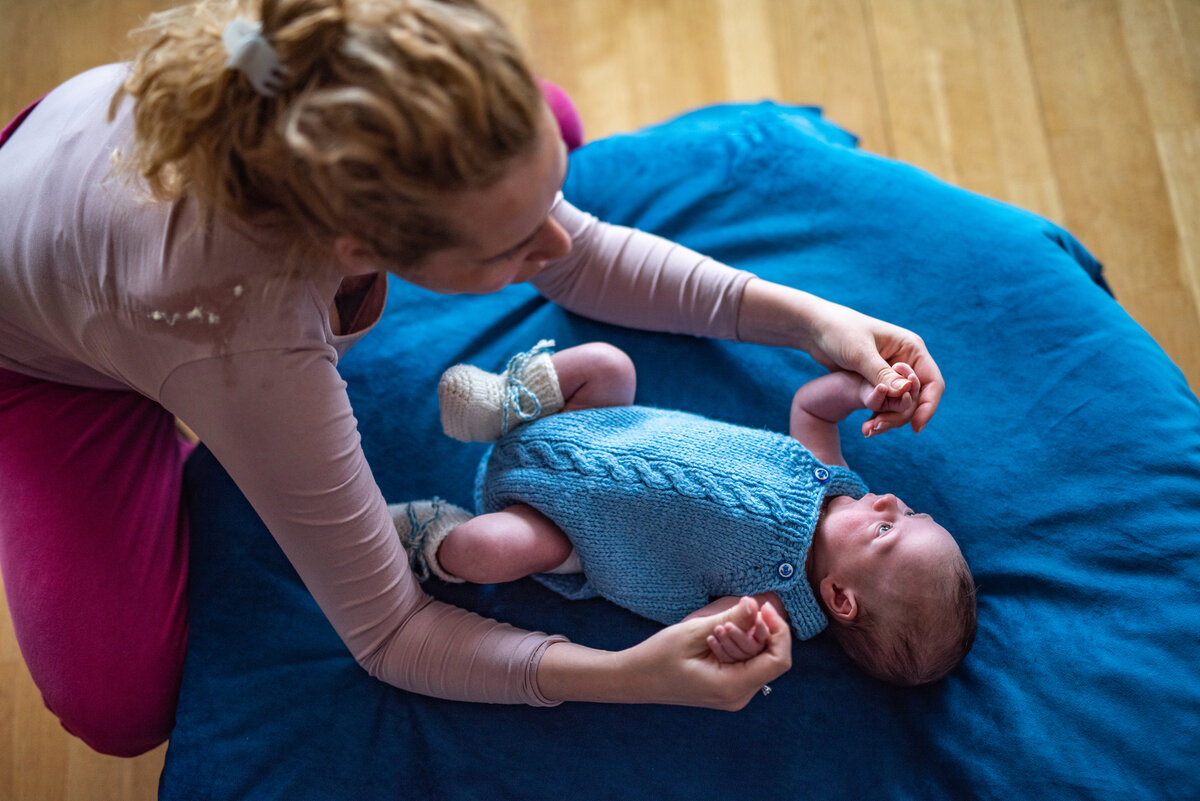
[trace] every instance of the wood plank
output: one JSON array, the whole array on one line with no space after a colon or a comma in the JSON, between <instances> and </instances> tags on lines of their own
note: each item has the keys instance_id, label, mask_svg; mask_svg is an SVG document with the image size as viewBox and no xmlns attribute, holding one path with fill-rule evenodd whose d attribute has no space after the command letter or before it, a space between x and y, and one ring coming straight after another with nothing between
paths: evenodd
<instances>
[{"instance_id":1,"label":"wood plank","mask_svg":"<svg viewBox=\"0 0 1200 801\"><path fill-rule=\"evenodd\" d=\"M783 94L780 78L779 59L772 33L769 0L719 0L717 5L718 23L721 34L720 52L724 55L726 99L732 101L778 100ZM752 42L757 44L752 48L745 45Z\"/></svg>"},{"instance_id":2,"label":"wood plank","mask_svg":"<svg viewBox=\"0 0 1200 801\"><path fill-rule=\"evenodd\" d=\"M1059 222L1063 215L1061 196L1052 171L1050 153L1018 8L1013 0L980 3L967 0L966 7L973 36L972 45L978 54L981 76L980 95L977 99L963 98L964 104L987 103L998 165L1003 178L1003 191L995 196Z\"/></svg>"},{"instance_id":3,"label":"wood plank","mask_svg":"<svg viewBox=\"0 0 1200 801\"><path fill-rule=\"evenodd\" d=\"M1179 29L1174 7L1169 0L1122 0L1119 6L1119 19L1139 92L1144 97L1150 123L1156 130L1194 127L1200 124L1200 84L1189 74L1186 44ZM1172 76L1164 81L1161 76Z\"/></svg>"},{"instance_id":4,"label":"wood plank","mask_svg":"<svg viewBox=\"0 0 1200 801\"><path fill-rule=\"evenodd\" d=\"M1180 249L1179 261L1180 279L1188 289L1194 304L1200 309L1200 77L1189 66L1189 43L1182 28L1177 6L1170 0L1123 0L1120 7L1121 22L1138 85L1145 98L1149 119L1154 131L1154 142L1167 186L1168 200ZM1199 345L1185 340L1178 346L1195 350Z\"/></svg>"},{"instance_id":5,"label":"wood plank","mask_svg":"<svg viewBox=\"0 0 1200 801\"><path fill-rule=\"evenodd\" d=\"M574 3L568 7L569 30L579 35L573 56L574 78L569 85L579 88L575 97L590 138L602 138L616 132L631 130L646 122L636 117L634 91L635 75L629 59L616 57L625 44L623 19L633 4L627 0L604 0L594 3Z\"/></svg>"},{"instance_id":6,"label":"wood plank","mask_svg":"<svg viewBox=\"0 0 1200 801\"><path fill-rule=\"evenodd\" d=\"M870 15L880 79L880 89L886 112L889 147L884 153L929 171L952 183L956 177L950 155L951 146L948 115L944 106L945 97L938 88L943 82L940 76L940 55L925 45L925 24L920 3L915 0L881 0L870 5Z\"/></svg>"},{"instance_id":7,"label":"wood plank","mask_svg":"<svg viewBox=\"0 0 1200 801\"><path fill-rule=\"evenodd\" d=\"M864 148L887 155L891 153L873 55L871 33L865 9L861 2L829 2L822 0L775 0L767 6L769 17L765 24L771 32L770 40L778 66L778 100L785 103L822 106L827 118L858 135ZM741 47L757 47L756 42L743 42Z\"/></svg>"},{"instance_id":8,"label":"wood plank","mask_svg":"<svg viewBox=\"0 0 1200 801\"><path fill-rule=\"evenodd\" d=\"M657 122L682 112L722 100L726 95L723 59L719 57L721 36L715 17L717 8L713 0L661 0L655 3L639 3L629 8L623 23L626 47L636 79L633 83L633 111L637 118L646 122Z\"/></svg>"},{"instance_id":9,"label":"wood plank","mask_svg":"<svg viewBox=\"0 0 1200 801\"><path fill-rule=\"evenodd\" d=\"M1160 160L1164 166L1174 223L1180 239L1182 279L1191 294L1194 308L1200 309L1200 127L1177 131L1159 131L1156 135L1156 145ZM1179 340L1178 348L1194 351L1200 346L1194 326L1184 327L1178 323L1188 319L1185 308L1181 317L1165 316L1172 328L1183 328L1171 337ZM1191 384L1194 389L1199 385L1195 376L1191 375Z\"/></svg>"},{"instance_id":10,"label":"wood plank","mask_svg":"<svg viewBox=\"0 0 1200 801\"><path fill-rule=\"evenodd\" d=\"M1061 216L1061 203L1050 167L1050 160L1017 10L1011 1L980 3L970 0L877 0L870 7L895 157L923 167L952 183L1032 210L1055 219Z\"/></svg>"},{"instance_id":11,"label":"wood plank","mask_svg":"<svg viewBox=\"0 0 1200 801\"><path fill-rule=\"evenodd\" d=\"M1150 97L1137 78L1120 4L1115 0L1078 3L1067 0L1023 0L1022 7L1035 79L1042 102L1058 186L1063 199L1065 224L1109 267L1109 279L1119 300L1173 357L1196 387L1200 382L1200 347L1190 344L1192 337L1180 335L1162 312L1164 298L1177 296L1187 299L1183 304L1171 303L1172 312L1195 321L1198 312L1189 286L1185 285L1180 241L1157 147ZM1161 15L1163 6L1138 3L1137 15ZM1159 81L1173 76L1158 74Z\"/></svg>"},{"instance_id":12,"label":"wood plank","mask_svg":"<svg viewBox=\"0 0 1200 801\"><path fill-rule=\"evenodd\" d=\"M1173 27L1182 47L1187 74L1180 76L1168 76L1173 80L1188 80L1194 95L1200 95L1200 4L1193 0L1169 0L1169 11Z\"/></svg>"}]
</instances>

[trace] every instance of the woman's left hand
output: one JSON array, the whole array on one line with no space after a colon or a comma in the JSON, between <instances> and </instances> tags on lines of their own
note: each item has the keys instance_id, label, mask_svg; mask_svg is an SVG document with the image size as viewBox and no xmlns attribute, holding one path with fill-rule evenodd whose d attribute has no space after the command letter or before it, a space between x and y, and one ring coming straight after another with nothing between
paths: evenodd
<instances>
[{"instance_id":1,"label":"woman's left hand","mask_svg":"<svg viewBox=\"0 0 1200 801\"><path fill-rule=\"evenodd\" d=\"M537 681L544 696L550 700L622 703L653 703L692 706L731 711L742 709L759 693L762 687L791 668L791 629L772 604L761 605L753 598L745 598L719 613L702 617L693 617L662 629L642 642L618 652L599 651L569 642L554 642L546 649L538 668ZM715 628L729 623L743 630L754 628L760 618L766 629L765 645L759 653L740 662L722 662L710 649L707 639Z\"/></svg>"},{"instance_id":2,"label":"woman's left hand","mask_svg":"<svg viewBox=\"0 0 1200 801\"><path fill-rule=\"evenodd\" d=\"M738 321L738 335L743 340L762 344L794 347L805 351L826 368L847 370L856 373L873 385L885 384L892 396L901 396L913 388L913 382L896 371L891 365L901 362L911 365L919 380L918 403L905 414L888 419L890 429L910 422L914 431L920 431L934 415L944 389L941 373L921 338L912 332L802 291L754 278L747 284Z\"/></svg>"}]
</instances>

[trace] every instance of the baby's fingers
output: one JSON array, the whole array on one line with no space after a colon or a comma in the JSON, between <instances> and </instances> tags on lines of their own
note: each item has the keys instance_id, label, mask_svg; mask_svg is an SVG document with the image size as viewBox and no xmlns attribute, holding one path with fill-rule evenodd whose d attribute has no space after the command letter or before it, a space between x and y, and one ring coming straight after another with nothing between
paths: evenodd
<instances>
[{"instance_id":1,"label":"baby's fingers","mask_svg":"<svg viewBox=\"0 0 1200 801\"><path fill-rule=\"evenodd\" d=\"M864 437L871 437L902 426L909 422L917 407L916 401L910 394L906 393L901 398L888 397L882 408L875 410L875 414L862 424L862 433Z\"/></svg>"},{"instance_id":2,"label":"baby's fingers","mask_svg":"<svg viewBox=\"0 0 1200 801\"><path fill-rule=\"evenodd\" d=\"M907 390L913 398L918 398L920 394L921 386L920 378L912 367L906 363L902 362L898 362L894 365L894 369L902 376L908 379L912 382L912 386Z\"/></svg>"},{"instance_id":3,"label":"baby's fingers","mask_svg":"<svg viewBox=\"0 0 1200 801\"><path fill-rule=\"evenodd\" d=\"M767 637L765 633L765 623L760 627L762 617L757 617L754 626L748 631L731 624L723 624L715 628L713 634L720 643L724 653L732 657L737 661L744 661L751 658L761 652L765 647Z\"/></svg>"},{"instance_id":4,"label":"baby's fingers","mask_svg":"<svg viewBox=\"0 0 1200 801\"><path fill-rule=\"evenodd\" d=\"M751 636L733 624L726 623L717 626L707 640L710 649L721 662L744 662L762 650L762 645L756 646Z\"/></svg>"},{"instance_id":5,"label":"baby's fingers","mask_svg":"<svg viewBox=\"0 0 1200 801\"><path fill-rule=\"evenodd\" d=\"M732 657L726 650L724 642L715 636L710 634L706 640L709 649L719 662L726 663L732 663L742 661Z\"/></svg>"},{"instance_id":6,"label":"baby's fingers","mask_svg":"<svg viewBox=\"0 0 1200 801\"><path fill-rule=\"evenodd\" d=\"M861 401L866 408L876 412L880 411L887 403L889 399L889 390L887 386L883 384L878 384L872 387L864 387L861 396Z\"/></svg>"}]
</instances>

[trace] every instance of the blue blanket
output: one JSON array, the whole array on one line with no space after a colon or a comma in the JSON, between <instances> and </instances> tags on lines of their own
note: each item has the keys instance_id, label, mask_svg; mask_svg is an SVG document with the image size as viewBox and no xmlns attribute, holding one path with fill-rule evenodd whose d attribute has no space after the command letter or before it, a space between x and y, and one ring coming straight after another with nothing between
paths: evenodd
<instances>
[{"instance_id":1,"label":"blue blanket","mask_svg":"<svg viewBox=\"0 0 1200 801\"><path fill-rule=\"evenodd\" d=\"M1036 215L957 189L908 166L865 153L815 110L765 105L709 107L652 129L591 144L573 155L566 195L601 218L653 230L735 265L911 328L923 336L949 382L940 410L926 431L862 440L853 416L843 429L846 458L871 486L931 512L957 534L979 584L979 636L963 668L939 685L913 690L886 687L855 672L827 634L795 646L795 668L740 714L674 708L566 704L554 709L473 705L417 697L373 680L355 664L255 514L210 454L200 449L186 467L192 526L191 638L178 720L162 776L161 799L571 799L714 798L1027 799L1196 798L1200 729L1200 408L1180 372L1107 293L1099 266L1070 234ZM820 369L803 353L619 329L572 316L521 286L487 297L440 297L393 281L385 319L343 362L367 454L386 497L395 501L438 495L470 507L473 473L483 447L456 443L440 434L434 389L441 370L459 360L499 368L508 355L548 336L562 345L606 339L629 351L639 369L638 402L784 431L791 392ZM523 627L559 632L592 647L621 648L650 635L658 626L601 600L568 602L530 579L493 587L428 585L436 596Z\"/></svg>"}]
</instances>

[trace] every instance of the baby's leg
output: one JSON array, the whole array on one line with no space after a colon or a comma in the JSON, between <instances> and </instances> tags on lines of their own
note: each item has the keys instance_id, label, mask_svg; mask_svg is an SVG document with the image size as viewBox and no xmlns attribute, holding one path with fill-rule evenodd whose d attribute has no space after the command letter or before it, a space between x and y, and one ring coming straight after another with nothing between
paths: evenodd
<instances>
[{"instance_id":1,"label":"baby's leg","mask_svg":"<svg viewBox=\"0 0 1200 801\"><path fill-rule=\"evenodd\" d=\"M572 544L552 521L530 506L518 504L499 512L481 515L459 524L445 537L437 551L436 558L442 569L452 575L473 583L495 583L512 581L535 573L550 571L563 563L572 552Z\"/></svg>"},{"instance_id":2,"label":"baby's leg","mask_svg":"<svg viewBox=\"0 0 1200 801\"><path fill-rule=\"evenodd\" d=\"M630 357L617 347L603 342L592 342L558 351L551 356L564 400L563 411L630 405L634 399L636 388L636 370Z\"/></svg>"},{"instance_id":3,"label":"baby's leg","mask_svg":"<svg viewBox=\"0 0 1200 801\"><path fill-rule=\"evenodd\" d=\"M442 375L438 388L440 414L444 432L453 438L470 442L492 442L522 424L559 411L631 404L635 393L636 375L631 359L614 346L597 342L569 348L551 355L552 341L543 341L530 351L513 357L502 374L489 373L471 365L462 364L451 367Z\"/></svg>"}]
</instances>

